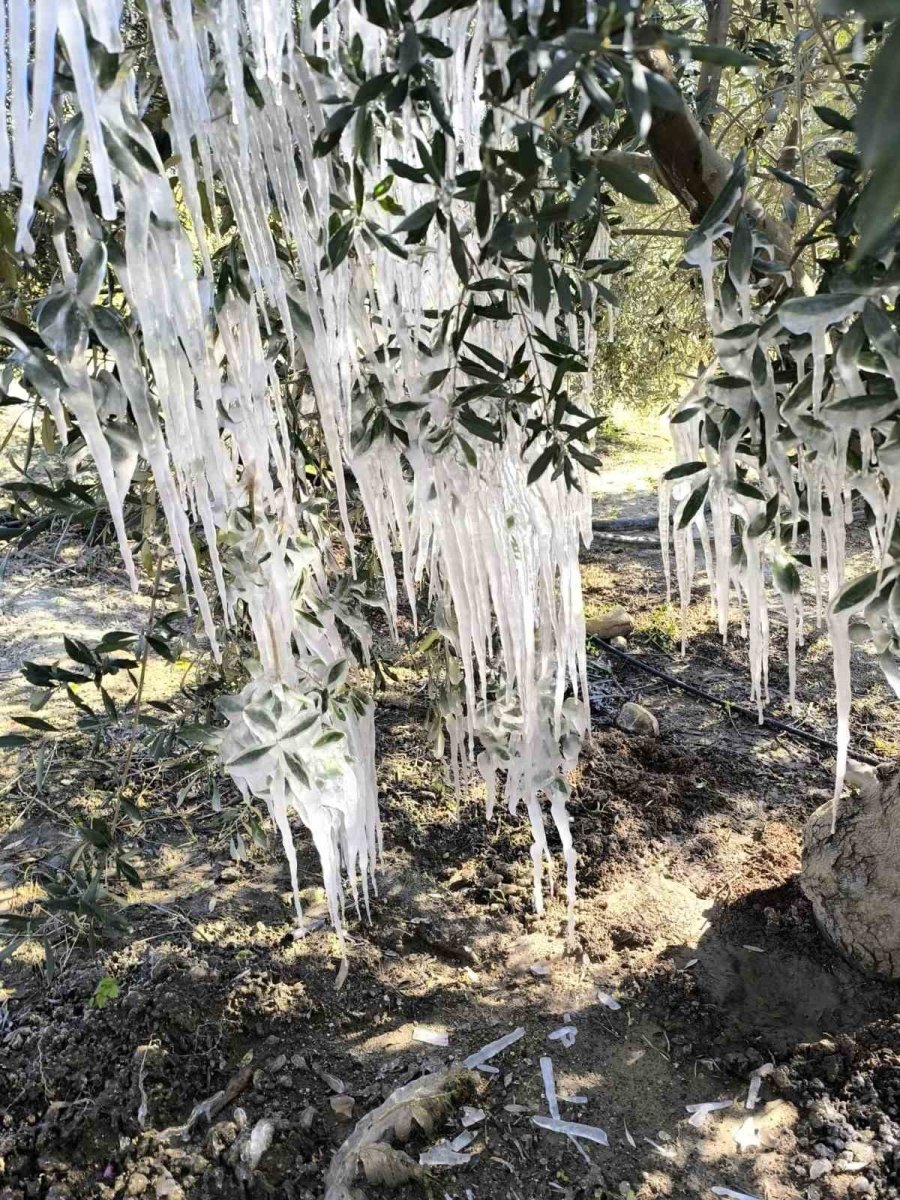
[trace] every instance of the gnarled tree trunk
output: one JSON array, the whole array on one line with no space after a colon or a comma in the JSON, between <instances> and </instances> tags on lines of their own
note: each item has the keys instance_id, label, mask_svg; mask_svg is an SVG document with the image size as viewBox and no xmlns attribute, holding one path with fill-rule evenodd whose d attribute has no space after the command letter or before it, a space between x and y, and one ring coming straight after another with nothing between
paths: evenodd
<instances>
[{"instance_id":1,"label":"gnarled tree trunk","mask_svg":"<svg viewBox=\"0 0 900 1200\"><path fill-rule=\"evenodd\" d=\"M828 939L856 965L885 977L900 978L900 763L889 763L877 768L854 766L847 778L858 789L842 803L836 827L832 833L832 804L823 805L808 820L804 832L801 878L801 887L812 904L818 924Z\"/></svg>"}]
</instances>

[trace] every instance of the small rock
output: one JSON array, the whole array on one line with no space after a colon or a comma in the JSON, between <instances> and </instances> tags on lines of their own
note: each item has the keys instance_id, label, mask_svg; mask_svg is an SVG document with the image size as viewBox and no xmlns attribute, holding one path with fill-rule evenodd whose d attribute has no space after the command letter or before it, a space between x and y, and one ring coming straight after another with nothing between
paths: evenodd
<instances>
[{"instance_id":1,"label":"small rock","mask_svg":"<svg viewBox=\"0 0 900 1200\"><path fill-rule=\"evenodd\" d=\"M339 1120L346 1122L351 1120L355 1103L354 1098L346 1095L335 1095L329 1098L330 1106Z\"/></svg>"},{"instance_id":2,"label":"small rock","mask_svg":"<svg viewBox=\"0 0 900 1200\"><path fill-rule=\"evenodd\" d=\"M868 1143L861 1140L855 1140L847 1143L845 1153L853 1163L859 1163L864 1167L871 1164L875 1156L875 1152L872 1146Z\"/></svg>"},{"instance_id":3,"label":"small rock","mask_svg":"<svg viewBox=\"0 0 900 1200\"><path fill-rule=\"evenodd\" d=\"M812 1162L809 1169L809 1176L811 1180L817 1180L832 1170L832 1164L828 1159L820 1158Z\"/></svg>"},{"instance_id":4,"label":"small rock","mask_svg":"<svg viewBox=\"0 0 900 1200\"><path fill-rule=\"evenodd\" d=\"M638 703L629 701L625 703L620 711L617 722L619 727L629 732L641 735L656 737L659 733L659 727L657 719L654 714Z\"/></svg>"},{"instance_id":5,"label":"small rock","mask_svg":"<svg viewBox=\"0 0 900 1200\"><path fill-rule=\"evenodd\" d=\"M150 1186L150 1182L148 1178L144 1173L137 1171L132 1174L128 1182L125 1195L129 1197L135 1197L143 1195Z\"/></svg>"},{"instance_id":6,"label":"small rock","mask_svg":"<svg viewBox=\"0 0 900 1200\"><path fill-rule=\"evenodd\" d=\"M317 1115L317 1111L314 1106L310 1105L304 1109L299 1118L299 1126L305 1133L311 1129Z\"/></svg>"},{"instance_id":7,"label":"small rock","mask_svg":"<svg viewBox=\"0 0 900 1200\"><path fill-rule=\"evenodd\" d=\"M607 612L597 617L588 618L586 622L586 631L589 636L597 637L603 640L611 640L616 637L628 637L633 632L634 626L633 620L622 606L617 606Z\"/></svg>"},{"instance_id":8,"label":"small rock","mask_svg":"<svg viewBox=\"0 0 900 1200\"><path fill-rule=\"evenodd\" d=\"M184 1192L167 1168L161 1166L155 1182L155 1188L157 1200L184 1200Z\"/></svg>"},{"instance_id":9,"label":"small rock","mask_svg":"<svg viewBox=\"0 0 900 1200\"><path fill-rule=\"evenodd\" d=\"M872 1184L866 1177L860 1176L852 1181L849 1186L848 1191L855 1194L861 1195L868 1194L872 1189Z\"/></svg>"},{"instance_id":10,"label":"small rock","mask_svg":"<svg viewBox=\"0 0 900 1200\"><path fill-rule=\"evenodd\" d=\"M628 644L626 638L622 636L616 636L610 639L610 644L612 647L621 651L626 651Z\"/></svg>"}]
</instances>

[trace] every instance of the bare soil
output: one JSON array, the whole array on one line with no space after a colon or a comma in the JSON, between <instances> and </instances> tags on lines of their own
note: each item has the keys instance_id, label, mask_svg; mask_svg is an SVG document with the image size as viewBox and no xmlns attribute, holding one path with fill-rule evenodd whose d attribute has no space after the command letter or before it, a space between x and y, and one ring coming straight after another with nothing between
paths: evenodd
<instances>
[{"instance_id":1,"label":"bare soil","mask_svg":"<svg viewBox=\"0 0 900 1200\"><path fill-rule=\"evenodd\" d=\"M565 945L565 904L554 898L541 919L531 912L529 838L524 821L502 812L489 827L474 783L457 803L407 692L385 697L378 718L380 781L386 849L371 921L351 920L352 962L345 986L335 991L339 950L326 925L315 857L305 845L300 858L311 932L295 938L286 867L274 840L233 861L234 832L247 827L238 799L195 760L156 761L137 753L126 794L137 810L130 846L144 886L114 885L132 932L77 944L63 921L55 927L53 964L35 939L0 963L0 1199L83 1200L96 1198L321 1197L329 1161L359 1118L405 1082L459 1058L520 1025L526 1032L481 1080L470 1161L392 1190L358 1181L361 1195L492 1200L712 1197L715 1186L767 1200L900 1196L900 1025L897 988L862 976L823 945L797 883L799 833L806 815L830 796L830 761L818 750L663 687L633 666L600 661L598 649L595 728L576 777L570 810L580 865L576 946ZM49 779L38 793L29 756L10 760L0 798L0 910L24 911L48 870L64 877L80 820L109 811L120 782L123 744L114 740L90 756L80 735L59 744ZM746 653L739 637L723 648L709 624L702 588L690 615L692 635L684 660L664 598L660 550L650 541L599 541L584 559L585 598L593 610L624 602L636 620L633 652L720 695L746 699ZM858 651L854 737L859 747L882 754L896 735L897 710L863 652ZM799 722L827 736L833 723L829 654L816 639L801 661ZM562 1117L605 1129L610 1146L582 1145L533 1125L531 1117L547 1111L539 1059L552 1057ZM626 697L648 704L660 718L659 738L632 738L611 723ZM626 487L620 504L612 490L600 498L601 515L649 511L649 487ZM413 1156L462 1130L455 1108L440 1129L415 1128L404 1148ZM180 1135L194 1106L230 1086L228 1103ZM275 1126L271 1145L251 1168L249 1134L264 1118ZM715 1100L733 1102L692 1126L685 1106ZM744 1108L752 1073L770 1062L755 1109ZM119 993L100 1008L91 999L102 977L114 977ZM773 657L774 711L785 689L780 642ZM448 1033L446 1049L414 1039L417 1025ZM566 1024L578 1031L569 1049L548 1035ZM657 446L652 464L636 455L636 473L651 477L662 457ZM181 675L174 667L169 692L177 700Z\"/></svg>"}]
</instances>

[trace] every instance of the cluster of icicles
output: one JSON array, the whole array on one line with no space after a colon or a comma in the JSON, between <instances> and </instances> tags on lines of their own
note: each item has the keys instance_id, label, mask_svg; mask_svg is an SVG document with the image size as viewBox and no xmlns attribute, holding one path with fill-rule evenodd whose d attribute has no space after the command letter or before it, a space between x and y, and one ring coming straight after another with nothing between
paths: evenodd
<instances>
[{"instance_id":1,"label":"cluster of icicles","mask_svg":"<svg viewBox=\"0 0 900 1200\"><path fill-rule=\"evenodd\" d=\"M900 432L897 417L900 389L900 339L882 304L896 298L837 292L786 300L776 309L756 296L749 269L754 256L774 258L771 246L744 216L731 216L689 243L686 258L701 270L717 359L698 379L673 416L671 427L680 476L661 485L660 523L667 588L670 584L670 518L674 525L675 570L684 630L696 564L696 537L709 581L712 611L722 637L727 637L731 599L736 598L749 649L752 695L761 713L768 698L769 606L766 582L770 577L783 604L787 625L790 704L795 705L797 648L804 640L804 614L799 575L791 552L798 550L798 522L808 521L808 550L814 587L816 627L827 621L833 652L838 724L834 814L844 784L850 743L850 640L871 640L886 678L900 696L900 585L891 586L900 573L894 540L900 508ZM878 577L854 599L846 580L846 543L855 497L863 498L871 515L868 527ZM729 233L732 247L726 264L715 260L715 239ZM861 375L861 363L886 378L873 388ZM849 451L858 437L859 457ZM706 491L698 507L698 488Z\"/></svg>"},{"instance_id":2,"label":"cluster of icicles","mask_svg":"<svg viewBox=\"0 0 900 1200\"><path fill-rule=\"evenodd\" d=\"M476 735L483 741L478 763L493 809L496 772L506 771L506 799L512 811L524 800L534 835L535 903L540 910L548 848L540 802L546 796L564 848L570 917L576 874L563 775L575 760L587 722L587 687L578 548L590 535L590 498L544 476L535 486L525 482L531 461L514 426L502 446L478 442L476 468L453 449L436 454L424 435L423 412L435 431L449 420L451 383L425 391L424 380L451 360L423 355L433 323L425 313L454 307L460 290L445 235L438 230L405 261L361 236L336 270L321 268L331 194L341 186L331 157L314 158L312 144L330 114L319 98L336 85L313 73L303 52L326 59L340 87L338 48L360 35L366 71L381 71L386 35L343 0L314 31L292 25L292 6L272 0L148 1L145 9L168 102L178 179L196 242L185 232L159 152L141 119L145 98L123 58L119 72L101 85L91 67L87 35L113 55L121 51L121 6L114 0L3 0L6 99L13 159L0 121L0 184L21 183L18 246L31 250L30 225L50 118L64 154L66 196L82 268L74 270L64 235L54 238L64 282L43 307L43 333L55 349L61 377L49 377L23 345L21 360L64 431L67 410L74 415L97 466L132 580L136 582L123 520L123 500L140 454L150 465L183 581L197 600L214 653L218 636L191 537L195 525L203 530L226 628L240 599L248 610L259 657L254 679L231 703L222 759L242 790L264 798L285 845L299 915L297 860L288 817L293 813L309 828L320 857L332 922L342 938L343 878L366 900L380 846L371 703L322 706L320 698L351 666L329 598L324 552L302 520L302 474L294 470L278 378L264 338L266 310L275 309L294 339L287 352L307 370L328 445L351 562L354 551L341 463L353 471L383 571L393 621L398 598L392 553L400 550L402 582L413 614L423 585L460 662L462 704L447 716L455 761L470 756ZM434 31L454 52L434 64L453 121L459 170L478 167L482 49L506 24L487 3L434 21ZM213 306L211 257L201 210L201 184L211 199L214 179L224 184L248 265L252 298ZM152 391L132 334L112 310L92 307L106 274L101 226L78 192L77 176L87 155L104 219L125 214L124 250L111 263L140 333ZM374 394L405 405L409 448L382 440L355 454L351 435ZM402 115L374 152L367 191L389 171L387 158L418 161L405 131L427 120L420 112L415 123ZM484 350L507 362L525 333L514 321L471 334ZM50 112L58 34L75 92ZM434 188L398 178L393 195L409 212L430 197ZM104 345L110 370L88 373L87 327ZM594 351L591 318L569 330L583 354ZM272 240L272 206L293 253L286 263ZM475 259L479 245L464 207L454 214ZM309 327L291 321L297 306L308 314ZM556 309L551 306L545 328L555 336Z\"/></svg>"}]
</instances>

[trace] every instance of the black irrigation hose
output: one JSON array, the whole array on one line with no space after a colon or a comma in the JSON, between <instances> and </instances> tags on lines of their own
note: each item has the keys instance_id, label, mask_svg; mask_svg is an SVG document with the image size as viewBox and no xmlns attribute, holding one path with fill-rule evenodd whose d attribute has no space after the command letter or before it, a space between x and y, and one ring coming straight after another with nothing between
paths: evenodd
<instances>
[{"instance_id":1,"label":"black irrigation hose","mask_svg":"<svg viewBox=\"0 0 900 1200\"><path fill-rule=\"evenodd\" d=\"M748 706L722 698L684 681L646 662L632 654L614 647L604 640L596 639L602 643L604 651L699 699L726 709L729 713L735 712L750 720L759 728L760 723L758 711ZM836 753L833 743L826 739L775 717L764 715L761 724L766 727L789 735L826 751L832 756ZM881 760L862 752L855 752L851 757L857 761L877 766Z\"/></svg>"}]
</instances>

